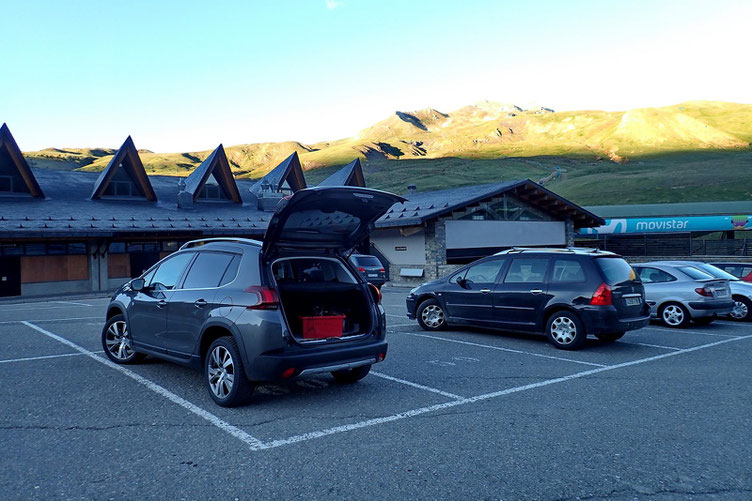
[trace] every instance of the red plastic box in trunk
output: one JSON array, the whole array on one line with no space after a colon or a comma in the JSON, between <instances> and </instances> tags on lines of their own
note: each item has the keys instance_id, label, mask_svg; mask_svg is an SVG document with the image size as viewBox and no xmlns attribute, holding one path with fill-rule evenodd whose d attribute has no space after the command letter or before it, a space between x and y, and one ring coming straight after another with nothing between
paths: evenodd
<instances>
[{"instance_id":1,"label":"red plastic box in trunk","mask_svg":"<svg viewBox=\"0 0 752 501\"><path fill-rule=\"evenodd\" d=\"M341 337L343 330L343 322L346 317L343 315L337 315L333 316L300 317L302 321L302 333L304 339L318 339L334 337Z\"/></svg>"}]
</instances>

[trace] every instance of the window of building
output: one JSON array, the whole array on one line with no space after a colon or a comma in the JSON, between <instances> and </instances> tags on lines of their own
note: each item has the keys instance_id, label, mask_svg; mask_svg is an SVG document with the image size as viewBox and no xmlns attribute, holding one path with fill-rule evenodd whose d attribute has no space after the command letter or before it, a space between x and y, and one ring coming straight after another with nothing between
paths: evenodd
<instances>
[{"instance_id":1,"label":"window of building","mask_svg":"<svg viewBox=\"0 0 752 501\"><path fill-rule=\"evenodd\" d=\"M102 194L102 196L110 197L139 198L145 198L145 195L139 185L131 178L123 164L121 163Z\"/></svg>"},{"instance_id":2,"label":"window of building","mask_svg":"<svg viewBox=\"0 0 752 501\"><path fill-rule=\"evenodd\" d=\"M213 174L210 174L207 180L197 196L197 199L208 201L231 201L230 199L216 179Z\"/></svg>"},{"instance_id":3,"label":"window of building","mask_svg":"<svg viewBox=\"0 0 752 501\"><path fill-rule=\"evenodd\" d=\"M541 212L525 206L513 197L505 195L503 195L500 201L480 208L460 218L462 220L492 220L515 221L530 221L553 220L550 216L545 215Z\"/></svg>"},{"instance_id":4,"label":"window of building","mask_svg":"<svg viewBox=\"0 0 752 501\"><path fill-rule=\"evenodd\" d=\"M9 153L6 147L4 146L0 148L0 193L17 195L22 194L30 194L29 189L18 170Z\"/></svg>"}]
</instances>

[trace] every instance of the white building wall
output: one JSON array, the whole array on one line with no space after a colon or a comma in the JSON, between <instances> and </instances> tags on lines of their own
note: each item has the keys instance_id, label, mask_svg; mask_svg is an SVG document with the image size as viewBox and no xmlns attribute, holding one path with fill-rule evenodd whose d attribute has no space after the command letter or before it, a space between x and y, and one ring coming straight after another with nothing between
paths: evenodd
<instances>
[{"instance_id":1,"label":"white building wall","mask_svg":"<svg viewBox=\"0 0 752 501\"><path fill-rule=\"evenodd\" d=\"M370 240L373 245L394 265L398 266L403 265L423 265L426 263L425 250L425 232L423 228L405 228L401 229L383 229L374 231L371 235Z\"/></svg>"}]
</instances>

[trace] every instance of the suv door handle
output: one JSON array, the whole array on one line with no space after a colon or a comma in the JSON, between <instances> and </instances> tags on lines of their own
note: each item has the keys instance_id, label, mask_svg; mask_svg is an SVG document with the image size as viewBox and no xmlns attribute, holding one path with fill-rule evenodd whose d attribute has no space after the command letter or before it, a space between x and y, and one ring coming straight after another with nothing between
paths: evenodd
<instances>
[{"instance_id":1,"label":"suv door handle","mask_svg":"<svg viewBox=\"0 0 752 501\"><path fill-rule=\"evenodd\" d=\"M487 288L483 288L485 289L480 289L479 293L480 291L482 294L486 294L490 292L491 290Z\"/></svg>"},{"instance_id":2,"label":"suv door handle","mask_svg":"<svg viewBox=\"0 0 752 501\"><path fill-rule=\"evenodd\" d=\"M200 308L206 305L207 303L207 301L203 299L199 299L195 301L194 304L197 308Z\"/></svg>"},{"instance_id":3,"label":"suv door handle","mask_svg":"<svg viewBox=\"0 0 752 501\"><path fill-rule=\"evenodd\" d=\"M157 307L161 309L162 308L164 308L167 304L167 302L163 299L157 302Z\"/></svg>"},{"instance_id":4,"label":"suv door handle","mask_svg":"<svg viewBox=\"0 0 752 501\"><path fill-rule=\"evenodd\" d=\"M531 288L530 293L535 294L542 294L543 292L543 290L541 289L532 289Z\"/></svg>"}]
</instances>

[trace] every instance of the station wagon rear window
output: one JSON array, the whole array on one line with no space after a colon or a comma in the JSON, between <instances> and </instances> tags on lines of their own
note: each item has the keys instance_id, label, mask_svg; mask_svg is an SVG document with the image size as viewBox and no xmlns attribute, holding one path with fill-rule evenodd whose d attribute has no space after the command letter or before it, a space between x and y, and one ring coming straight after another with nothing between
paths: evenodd
<instances>
[{"instance_id":1,"label":"station wagon rear window","mask_svg":"<svg viewBox=\"0 0 752 501\"><path fill-rule=\"evenodd\" d=\"M625 282L637 280L637 275L630 265L624 259L613 257L604 257L602 258L596 258L595 261L603 273L607 284L612 285L616 285Z\"/></svg>"}]
</instances>

